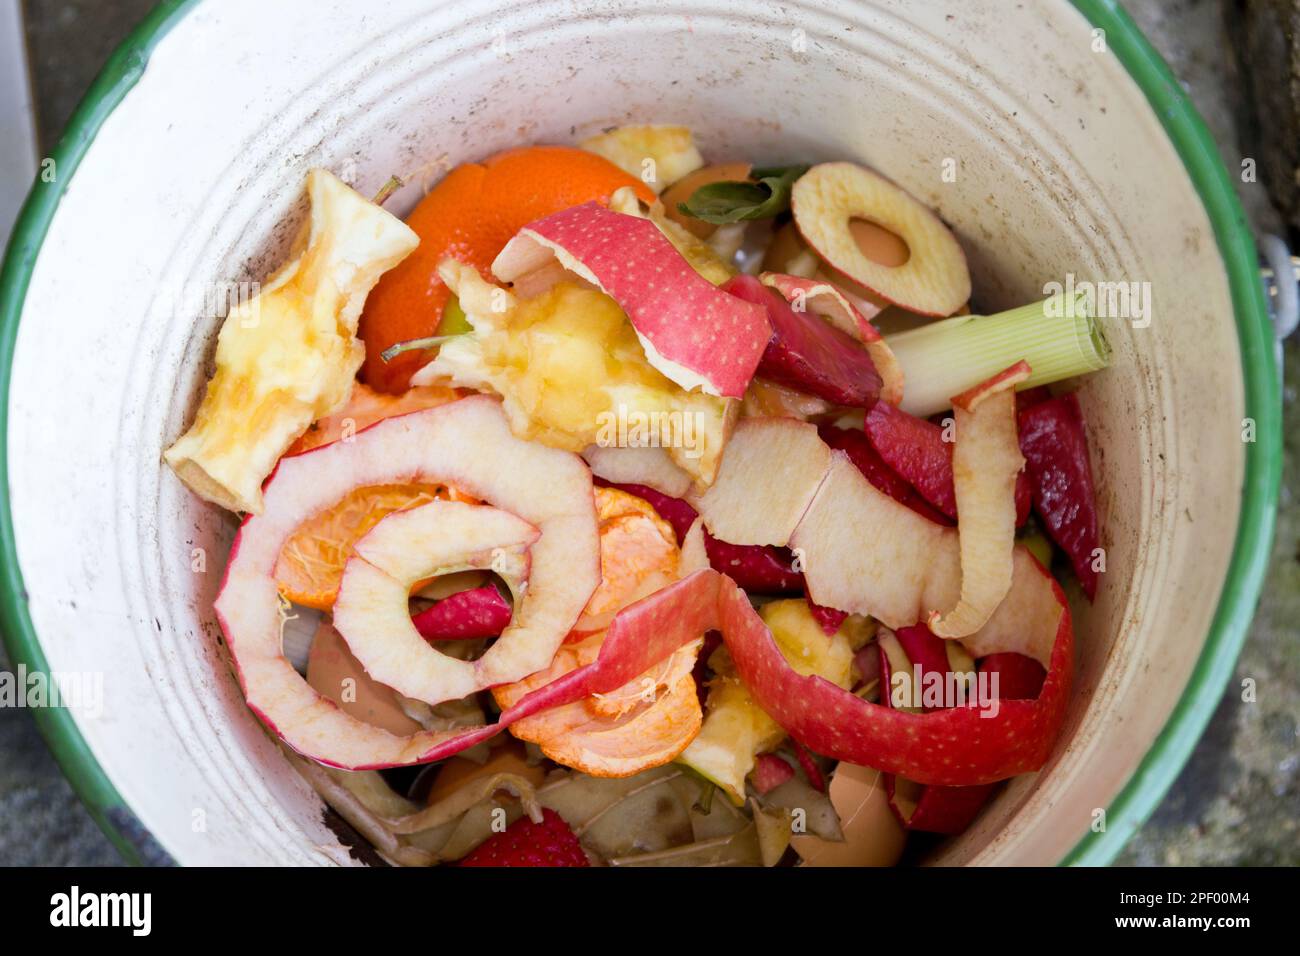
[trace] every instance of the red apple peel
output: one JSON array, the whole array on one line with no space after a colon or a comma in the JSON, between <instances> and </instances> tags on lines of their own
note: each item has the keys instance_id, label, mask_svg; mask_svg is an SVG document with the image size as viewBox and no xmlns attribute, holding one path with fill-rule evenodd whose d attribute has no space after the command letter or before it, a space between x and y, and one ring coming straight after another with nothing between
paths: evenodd
<instances>
[{"instance_id":1,"label":"red apple peel","mask_svg":"<svg viewBox=\"0 0 1300 956\"><path fill-rule=\"evenodd\" d=\"M935 523L947 526L952 524L955 517L955 503L952 516L935 507L885 460L864 432L824 424L819 430L819 435L829 447L844 452L863 475L876 488ZM874 416L876 409L894 407L881 401L872 412Z\"/></svg>"},{"instance_id":2,"label":"red apple peel","mask_svg":"<svg viewBox=\"0 0 1300 956\"><path fill-rule=\"evenodd\" d=\"M765 350L772 331L762 309L724 293L698 274L650 220L614 212L592 201L530 223L511 240L493 262L492 272L507 283L538 268L554 257L571 272L609 294L627 314L642 343L649 363L685 390L700 388L712 395L741 398Z\"/></svg>"},{"instance_id":3,"label":"red apple peel","mask_svg":"<svg viewBox=\"0 0 1300 956\"><path fill-rule=\"evenodd\" d=\"M754 770L750 774L751 783L759 794L763 795L792 779L795 774L794 768L785 760L774 754L761 754L756 757Z\"/></svg>"},{"instance_id":4,"label":"red apple peel","mask_svg":"<svg viewBox=\"0 0 1300 956\"><path fill-rule=\"evenodd\" d=\"M1012 652L1002 652L986 656L977 663L979 673L997 674L998 680L998 692L1001 700L1022 699L1033 699L1039 695L1046 676L1044 668L1036 660L1023 654Z\"/></svg>"},{"instance_id":5,"label":"red apple peel","mask_svg":"<svg viewBox=\"0 0 1300 956\"><path fill-rule=\"evenodd\" d=\"M478 639L498 636L511 622L511 606L494 585L490 584L452 594L413 616L412 621L420 635L429 641Z\"/></svg>"},{"instance_id":6,"label":"red apple peel","mask_svg":"<svg viewBox=\"0 0 1300 956\"><path fill-rule=\"evenodd\" d=\"M703 637L707 631L715 629L719 574L706 569L696 572L619 611L611 623L596 660L572 671L525 696L501 715L500 722L506 724L546 709L570 703L597 693L606 694L622 687L683 646Z\"/></svg>"},{"instance_id":7,"label":"red apple peel","mask_svg":"<svg viewBox=\"0 0 1300 956\"><path fill-rule=\"evenodd\" d=\"M1073 637L1070 615L1060 586L1051 580L1051 589L1059 607L1048 673L1040 694L1033 700L1000 700L996 716L981 716L980 708L972 704L928 713L907 713L869 702L818 677L803 677L790 667L743 592L726 583L719 591L721 630L739 674L757 703L794 738L825 756L894 773L920 783L947 786L977 786L1040 769L1048 759L1064 718L1073 671Z\"/></svg>"},{"instance_id":8,"label":"red apple peel","mask_svg":"<svg viewBox=\"0 0 1300 956\"><path fill-rule=\"evenodd\" d=\"M952 459L953 443L943 439L944 427L911 415L892 405L883 402L877 404L866 417L864 427L873 447L883 461L898 475L912 486L931 505L952 521L957 519L956 497L953 482ZM1016 522L1018 527L1024 524L1030 510L1032 491L1028 473L1022 472L1016 482Z\"/></svg>"},{"instance_id":9,"label":"red apple peel","mask_svg":"<svg viewBox=\"0 0 1300 956\"><path fill-rule=\"evenodd\" d=\"M760 276L761 282L777 291L797 309L803 307L823 316L831 324L860 341L871 357L874 366L882 379L881 400L895 406L902 402L904 382L902 369L891 349L869 320L881 311L877 308L869 315L857 308L837 286L825 280L805 278L788 274L767 272Z\"/></svg>"},{"instance_id":10,"label":"red apple peel","mask_svg":"<svg viewBox=\"0 0 1300 956\"><path fill-rule=\"evenodd\" d=\"M1099 576L1094 564L1100 548L1096 500L1084 423L1077 397L1072 393L1031 405L1019 414L1020 446L1026 460L1036 506L1047 532L1069 557L1084 592L1090 601L1095 597Z\"/></svg>"},{"instance_id":11,"label":"red apple peel","mask_svg":"<svg viewBox=\"0 0 1300 956\"><path fill-rule=\"evenodd\" d=\"M972 786L924 786L888 773L883 778L891 809L906 830L949 835L956 835L964 832L979 814L996 785L992 783Z\"/></svg>"},{"instance_id":12,"label":"red apple peel","mask_svg":"<svg viewBox=\"0 0 1300 956\"><path fill-rule=\"evenodd\" d=\"M736 298L764 309L772 332L757 369L766 379L816 396L834 404L870 409L879 399L883 383L870 354L855 338L841 329L810 314L797 312L779 296L752 276L740 274L724 283L721 289Z\"/></svg>"}]
</instances>

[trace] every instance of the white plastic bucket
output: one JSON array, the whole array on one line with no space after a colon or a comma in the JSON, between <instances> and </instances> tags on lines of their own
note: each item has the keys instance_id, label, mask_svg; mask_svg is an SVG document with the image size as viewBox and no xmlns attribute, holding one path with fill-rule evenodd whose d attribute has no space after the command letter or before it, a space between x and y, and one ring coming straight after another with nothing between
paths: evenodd
<instances>
[{"instance_id":1,"label":"white plastic bucket","mask_svg":"<svg viewBox=\"0 0 1300 956\"><path fill-rule=\"evenodd\" d=\"M362 4L340 0L172 0L152 16L108 67L55 155L55 180L38 183L8 253L0 302L0 376L7 376L7 510L0 513L0 616L14 660L56 672L103 674L103 713L42 711L42 727L91 810L132 856L192 863L314 863L350 860L322 819L322 806L242 703L211 611L234 521L188 493L160 463L160 452L188 425L207 375L219 318L177 299L186 291L264 278L281 257L301 213L304 171L323 164L370 194L394 172L411 183L390 205L404 209L454 164L526 142L564 142L623 121L680 122L694 128L706 156L764 163L853 158L881 170L935 208L957 231L970 257L978 306L986 312L1038 298L1049 280L1150 282L1155 310L1150 326L1108 322L1115 367L1089 380L1081 393L1094 451L1108 568L1095 605L1076 603L1079 675L1064 734L1044 772L1012 781L971 830L936 854L940 863L1041 863L1108 860L1164 793L1221 695L1259 591L1277 491L1280 436L1276 378L1249 237L1213 148L1182 94L1128 20L1105 0L1049 0L1013 9L1000 0L770 2L507 0Z\"/></svg>"}]
</instances>

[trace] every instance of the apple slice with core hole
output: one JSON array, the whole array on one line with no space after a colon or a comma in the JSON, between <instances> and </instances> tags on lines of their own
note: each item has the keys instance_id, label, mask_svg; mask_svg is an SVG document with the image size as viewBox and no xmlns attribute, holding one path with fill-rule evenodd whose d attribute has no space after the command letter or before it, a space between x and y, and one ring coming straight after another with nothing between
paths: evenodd
<instances>
[{"instance_id":1,"label":"apple slice with core hole","mask_svg":"<svg viewBox=\"0 0 1300 956\"><path fill-rule=\"evenodd\" d=\"M492 270L499 279L507 282L533 271L554 257L572 273L600 288L625 310L651 365L684 390L699 389L710 395L737 398L742 397L772 333L763 309L722 292L695 272L652 221L611 211L593 202L572 208L531 223L512 238L493 263Z\"/></svg>"},{"instance_id":2,"label":"apple slice with core hole","mask_svg":"<svg viewBox=\"0 0 1300 956\"><path fill-rule=\"evenodd\" d=\"M530 589L533 642L528 646L511 643L498 653L504 637L477 662L483 686L520 678L546 665L599 582L599 547L589 470L576 456L513 439L498 404L485 397L470 397L440 407L388 419L360 432L350 442L338 442L282 460L264 489L264 513L247 518L237 534L215 609L249 708L290 747L325 764L348 769L368 769L425 762L448 756L494 734L500 728L394 735L349 716L307 684L284 656L281 646L281 605L273 573L282 546L301 523L360 486L425 481L446 481L521 517L542 532L531 550Z\"/></svg>"},{"instance_id":3,"label":"apple slice with core hole","mask_svg":"<svg viewBox=\"0 0 1300 956\"><path fill-rule=\"evenodd\" d=\"M434 704L463 697L479 689L479 670L473 662L452 658L431 647L415 626L408 609L409 595L416 582L444 574L473 569L495 569L520 600L520 612L501 638L530 643L536 636L525 626L520 628L531 593L527 588L530 548L540 536L538 529L517 516L493 507L449 501L434 502L388 516L358 541L345 568L333 612L335 626L370 676L408 697Z\"/></svg>"},{"instance_id":4,"label":"apple slice with core hole","mask_svg":"<svg viewBox=\"0 0 1300 956\"><path fill-rule=\"evenodd\" d=\"M760 281L780 293L796 311L810 310L822 316L831 324L860 341L866 349L883 384L880 393L881 400L895 406L902 401L904 382L902 369L892 351L879 333L869 321L879 310L874 308L868 313L855 307L840 288L827 281L777 273L767 272L760 275Z\"/></svg>"},{"instance_id":5,"label":"apple slice with core hole","mask_svg":"<svg viewBox=\"0 0 1300 956\"><path fill-rule=\"evenodd\" d=\"M1014 386L1029 377L1031 369L1023 360L978 387L953 398L956 430L953 458L954 489L957 503L962 582L959 601L946 612L932 611L927 622L936 636L950 639L971 635L983 626L1009 591L1012 579L1016 521L1016 486L1025 461L1019 447Z\"/></svg>"},{"instance_id":6,"label":"apple slice with core hole","mask_svg":"<svg viewBox=\"0 0 1300 956\"><path fill-rule=\"evenodd\" d=\"M793 186L791 203L794 220L805 242L833 268L888 301L922 315L950 316L969 299L971 286L965 254L951 232L930 209L889 180L872 171L849 162L831 162L812 167ZM899 237L910 251L906 261L897 266L887 265L866 256L850 226L857 219L870 221Z\"/></svg>"}]
</instances>

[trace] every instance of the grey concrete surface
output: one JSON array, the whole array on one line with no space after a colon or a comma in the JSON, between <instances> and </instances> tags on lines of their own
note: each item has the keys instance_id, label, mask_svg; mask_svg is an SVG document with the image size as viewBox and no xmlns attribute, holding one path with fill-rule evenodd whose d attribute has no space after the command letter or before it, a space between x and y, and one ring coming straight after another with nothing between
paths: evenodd
<instances>
[{"instance_id":1,"label":"grey concrete surface","mask_svg":"<svg viewBox=\"0 0 1300 956\"><path fill-rule=\"evenodd\" d=\"M1297 780L1300 701L1300 653L1296 640L1300 609L1300 477L1300 419L1292 413L1286 427L1286 469L1276 545L1267 590L1234 681L1188 765L1155 815L1122 855L1121 863L1138 865L1295 864L1300 861L1300 784ZM42 743L26 710L0 710L0 864L114 864L118 857L83 810ZM151 6L150 0L27 0L26 10L42 142L52 143L106 56ZM1242 155L1234 122L1237 69L1224 34L1224 3L1236 0L1130 0L1129 10L1170 63L1206 117L1230 169L1239 169ZM1249 215L1258 228L1277 230L1279 221L1262 182L1239 186ZM1294 411L1300 380L1300 346L1288 347L1285 402ZM1256 681L1257 702L1243 703L1239 683L1247 677ZM9 666L0 651L0 670Z\"/></svg>"}]
</instances>

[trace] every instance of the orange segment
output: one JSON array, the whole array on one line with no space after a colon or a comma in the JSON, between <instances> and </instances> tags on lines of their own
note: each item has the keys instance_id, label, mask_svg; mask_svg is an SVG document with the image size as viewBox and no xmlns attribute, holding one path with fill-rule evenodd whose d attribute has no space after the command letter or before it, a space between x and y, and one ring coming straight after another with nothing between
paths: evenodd
<instances>
[{"instance_id":1,"label":"orange segment","mask_svg":"<svg viewBox=\"0 0 1300 956\"><path fill-rule=\"evenodd\" d=\"M385 418L446 404L462 396L457 389L439 386L414 387L397 396L374 391L358 381L353 386L348 403L340 410L319 420L290 447L286 454L297 454L348 437Z\"/></svg>"},{"instance_id":2,"label":"orange segment","mask_svg":"<svg viewBox=\"0 0 1300 956\"><path fill-rule=\"evenodd\" d=\"M367 348L362 380L377 390L394 393L406 390L411 375L428 360L421 352L404 353L385 364L379 354L394 343L435 334L449 292L435 271L438 263L448 255L473 266L486 275L493 259L520 228L537 219L588 201L607 202L614 190L631 185L648 204L656 198L647 186L598 155L568 146L532 146L502 152L479 164L465 164L454 169L426 195L405 220L421 239L419 247L396 267L385 274L367 298L358 331Z\"/></svg>"},{"instance_id":3,"label":"orange segment","mask_svg":"<svg viewBox=\"0 0 1300 956\"><path fill-rule=\"evenodd\" d=\"M702 713L692 671L701 642L696 642L681 649L624 687L607 695L595 696L546 711L512 724L510 730L516 737L537 743L548 757L564 765L598 777L625 777L670 762L684 750L701 729ZM499 703L505 708L528 692L595 658L604 635L600 632L580 643L563 645L550 668L513 685L493 689Z\"/></svg>"},{"instance_id":4,"label":"orange segment","mask_svg":"<svg viewBox=\"0 0 1300 956\"><path fill-rule=\"evenodd\" d=\"M679 755L700 730L702 715L692 672L700 643L684 647L620 689L552 709L515 723L509 730L520 739L536 742L551 759L595 776L624 777L668 762ZM596 488L596 502L600 526L603 581L590 600L582 620L591 630L573 633L547 669L516 683L492 689L502 709L511 706L526 694L595 659L604 639L604 629L616 611L677 579L679 555L673 530L644 500L615 489Z\"/></svg>"},{"instance_id":5,"label":"orange segment","mask_svg":"<svg viewBox=\"0 0 1300 956\"><path fill-rule=\"evenodd\" d=\"M606 628L618 610L678 579L679 552L673 530L645 500L617 489L597 487L595 493L600 541L602 581L591 597L569 640L580 640L586 635Z\"/></svg>"},{"instance_id":6,"label":"orange segment","mask_svg":"<svg viewBox=\"0 0 1300 956\"><path fill-rule=\"evenodd\" d=\"M355 542L387 515L449 495L446 486L412 484L366 486L355 489L334 506L300 525L283 546L275 567L275 580L282 595L291 602L327 611L334 605L345 564L352 553Z\"/></svg>"}]
</instances>

